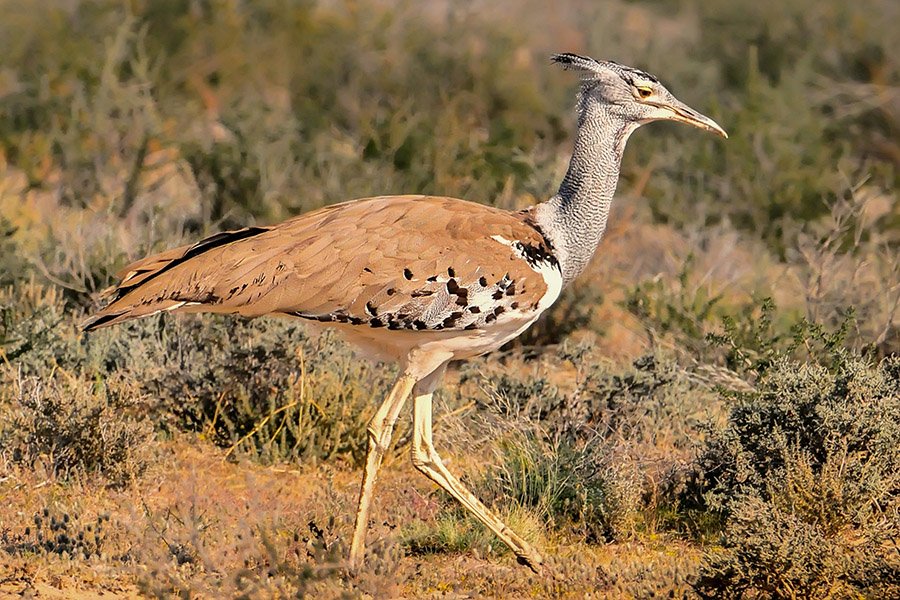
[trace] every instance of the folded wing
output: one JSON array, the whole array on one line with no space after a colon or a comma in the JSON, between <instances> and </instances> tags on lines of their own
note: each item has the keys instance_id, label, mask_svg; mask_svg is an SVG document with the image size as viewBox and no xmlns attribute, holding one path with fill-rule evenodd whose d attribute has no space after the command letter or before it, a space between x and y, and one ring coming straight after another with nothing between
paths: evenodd
<instances>
[{"instance_id":1,"label":"folded wing","mask_svg":"<svg viewBox=\"0 0 900 600\"><path fill-rule=\"evenodd\" d=\"M533 309L547 290L544 280L525 255L550 256L550 249L526 212L512 213L447 197L397 196L366 199L327 207L269 227L252 227L216 234L193 245L174 249L140 260L125 269L108 305L84 324L86 331L165 311L234 313L250 317L271 314L284 314L324 322L414 330L471 329L485 326L507 312Z\"/></svg>"}]
</instances>

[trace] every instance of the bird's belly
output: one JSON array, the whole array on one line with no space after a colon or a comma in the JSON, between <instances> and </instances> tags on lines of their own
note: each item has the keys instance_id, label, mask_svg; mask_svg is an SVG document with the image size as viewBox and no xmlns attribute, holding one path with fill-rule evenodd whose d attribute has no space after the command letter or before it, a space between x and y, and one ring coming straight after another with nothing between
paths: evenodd
<instances>
[{"instance_id":1,"label":"bird's belly","mask_svg":"<svg viewBox=\"0 0 900 600\"><path fill-rule=\"evenodd\" d=\"M475 357L495 350L524 332L536 319L539 314L533 313L527 316L518 315L495 322L490 329L429 331L416 331L373 329L364 326L338 323L309 323L315 327L329 327L337 330L344 339L354 347L358 355L371 360L406 364L415 356L417 363L438 363Z\"/></svg>"}]
</instances>

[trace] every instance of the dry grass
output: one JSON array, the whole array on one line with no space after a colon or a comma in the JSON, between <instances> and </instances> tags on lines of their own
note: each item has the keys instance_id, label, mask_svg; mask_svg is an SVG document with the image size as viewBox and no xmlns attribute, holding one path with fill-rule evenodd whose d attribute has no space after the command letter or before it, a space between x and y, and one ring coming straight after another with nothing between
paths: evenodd
<instances>
[{"instance_id":1,"label":"dry grass","mask_svg":"<svg viewBox=\"0 0 900 600\"><path fill-rule=\"evenodd\" d=\"M80 598L101 592L111 597L131 597L142 594L158 597L267 597L301 592L324 598L353 597L542 597L579 598L590 592L599 598L615 598L625 591L642 598L650 588L664 595L669 588L683 593L688 578L699 562L699 548L665 538L601 546L576 543L557 533L540 540L550 558L546 577L525 573L507 552L481 533L484 545L474 551L403 555L399 532L405 522L430 521L438 511L431 484L414 474L406 459L387 464L376 506L376 522L370 533L370 570L350 578L342 570L357 492L358 472L345 468L298 469L291 465L264 467L249 461L234 463L223 460L223 453L208 445L181 440L161 445L141 484L124 491L95 486L95 481L49 482L37 473L16 469L7 470L2 490L9 502L0 513L0 524L4 545L2 592L9 593L35 592ZM27 543L34 535L33 515L43 515L46 508L49 518L71 515L72 529L83 530L103 514L101 554L87 558L35 550Z\"/></svg>"}]
</instances>

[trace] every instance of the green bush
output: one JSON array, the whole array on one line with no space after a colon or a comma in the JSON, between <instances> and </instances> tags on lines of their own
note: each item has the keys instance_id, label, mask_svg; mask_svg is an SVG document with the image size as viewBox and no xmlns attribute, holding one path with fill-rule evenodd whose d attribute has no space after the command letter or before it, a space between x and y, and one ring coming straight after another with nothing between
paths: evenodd
<instances>
[{"instance_id":1,"label":"green bush","mask_svg":"<svg viewBox=\"0 0 900 600\"><path fill-rule=\"evenodd\" d=\"M725 428L713 435L696 463L696 478L688 488L696 502L727 517L721 551L710 550L698 587L711 595L751 590L769 597L844 597L859 594L880 598L883 590L897 590L900 567L894 543L900 531L900 358L890 357L877 364L836 348L829 366L778 358L764 372L755 391L736 396Z\"/></svg>"},{"instance_id":2,"label":"green bush","mask_svg":"<svg viewBox=\"0 0 900 600\"><path fill-rule=\"evenodd\" d=\"M525 376L509 365L473 375L474 369L464 371L461 401L472 400L479 409L468 429L491 441L492 461L473 481L473 489L480 498L498 508L514 506L527 511L537 521L554 529L574 532L592 542L633 539L639 531L656 530L666 518L662 501L668 473L687 460L708 416L716 411L716 398L709 383L679 367L673 360L651 355L638 359L630 368L616 368L598 357L590 345L562 346L557 358L545 358L540 371L574 369L571 384L554 385L544 376ZM419 537L430 541L441 532L436 528L432 535ZM455 504L445 507L458 519ZM467 384L478 383L474 390Z\"/></svg>"},{"instance_id":3,"label":"green bush","mask_svg":"<svg viewBox=\"0 0 900 600\"><path fill-rule=\"evenodd\" d=\"M495 465L488 469L476 486L482 498L497 505L510 503L528 509L541 522L558 529L564 528L591 542L622 540L633 537L640 517L642 489L639 473L633 464L622 460L610 445L587 443L576 446L565 442L550 442L537 438L534 434L521 433L499 440Z\"/></svg>"},{"instance_id":4,"label":"green bush","mask_svg":"<svg viewBox=\"0 0 900 600\"><path fill-rule=\"evenodd\" d=\"M694 582L694 589L703 598L771 598L775 599L812 598L892 598L900 594L900 566L896 557L895 539L897 523L886 523L892 532L870 530L863 533L851 527L835 534L790 507L767 502L757 497L749 496L734 503L732 516L722 539L722 548L708 550L700 575Z\"/></svg>"},{"instance_id":5,"label":"green bush","mask_svg":"<svg viewBox=\"0 0 900 600\"><path fill-rule=\"evenodd\" d=\"M900 469L900 392L900 359L888 357L878 367L859 357L844 357L833 368L783 359L777 360L761 379L757 391L739 395L731 409L727 427L713 438L699 460L699 468L704 478L706 498L713 508L727 508L728 499L739 493L764 493L775 477L784 478L786 466L795 450L807 454L817 472L836 453L846 453L856 471L847 473L858 485L871 485L871 478L860 479L862 467L879 469L877 479L885 480ZM863 497L877 498L896 491L889 488L876 494L871 490L860 490Z\"/></svg>"}]
</instances>

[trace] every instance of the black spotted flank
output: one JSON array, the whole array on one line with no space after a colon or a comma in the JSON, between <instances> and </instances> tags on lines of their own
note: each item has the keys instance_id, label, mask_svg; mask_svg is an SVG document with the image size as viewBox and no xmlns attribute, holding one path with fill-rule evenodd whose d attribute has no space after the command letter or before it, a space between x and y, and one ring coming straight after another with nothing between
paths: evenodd
<instances>
[{"instance_id":1,"label":"black spotted flank","mask_svg":"<svg viewBox=\"0 0 900 600\"><path fill-rule=\"evenodd\" d=\"M446 287L449 294L456 296L455 304L459 306L466 306L468 303L468 289L460 286L455 278L451 278L446 282Z\"/></svg>"},{"instance_id":2,"label":"black spotted flank","mask_svg":"<svg viewBox=\"0 0 900 600\"><path fill-rule=\"evenodd\" d=\"M456 309L437 317L441 320L429 322L422 318L416 318L408 312L385 313L381 314L376 306L370 301L364 305L364 314L357 316L348 313L346 309L339 309L325 314L313 314L298 312L286 312L285 314L324 323L336 323L375 328L386 328L390 330L425 331L438 331L456 328L466 330L474 330L494 321L502 314L511 309L515 309L520 305L514 301L509 307L495 306L488 311L484 311L479 306L468 306L468 292L466 288L456 287L455 292L457 298L455 303L447 307ZM504 289L512 283L504 278L498 284L499 288L495 292L497 300L503 299ZM473 315L480 315L485 312L483 320ZM429 290L426 295L435 293Z\"/></svg>"},{"instance_id":3,"label":"black spotted flank","mask_svg":"<svg viewBox=\"0 0 900 600\"><path fill-rule=\"evenodd\" d=\"M442 325L445 327L453 327L459 319L463 316L463 312L459 311L454 311L448 316L443 320Z\"/></svg>"}]
</instances>

